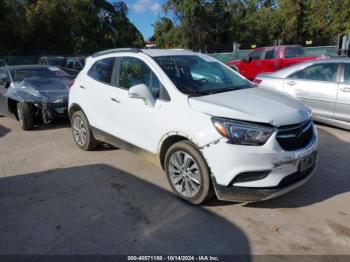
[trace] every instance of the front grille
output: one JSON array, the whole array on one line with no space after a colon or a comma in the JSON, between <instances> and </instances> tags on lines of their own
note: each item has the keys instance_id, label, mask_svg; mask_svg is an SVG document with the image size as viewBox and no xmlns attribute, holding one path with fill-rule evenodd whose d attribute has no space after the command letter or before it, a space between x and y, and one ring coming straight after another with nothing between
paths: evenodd
<instances>
[{"instance_id":1,"label":"front grille","mask_svg":"<svg viewBox=\"0 0 350 262\"><path fill-rule=\"evenodd\" d=\"M282 148L287 151L292 151L304 148L311 142L314 136L314 131L313 124L311 120L305 122L300 124L281 127L277 130L279 130L276 136L276 138Z\"/></svg>"}]
</instances>

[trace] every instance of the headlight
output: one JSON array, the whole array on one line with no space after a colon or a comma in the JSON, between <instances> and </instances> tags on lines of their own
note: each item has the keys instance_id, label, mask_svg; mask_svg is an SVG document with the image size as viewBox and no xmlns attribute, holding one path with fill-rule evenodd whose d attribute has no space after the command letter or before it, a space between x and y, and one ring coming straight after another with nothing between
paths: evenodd
<instances>
[{"instance_id":1,"label":"headlight","mask_svg":"<svg viewBox=\"0 0 350 262\"><path fill-rule=\"evenodd\" d=\"M274 128L267 127L249 123L221 118L217 117L213 117L212 121L215 127L220 134L229 139L231 143L241 145L261 145L265 144L270 137L274 133Z\"/></svg>"}]
</instances>

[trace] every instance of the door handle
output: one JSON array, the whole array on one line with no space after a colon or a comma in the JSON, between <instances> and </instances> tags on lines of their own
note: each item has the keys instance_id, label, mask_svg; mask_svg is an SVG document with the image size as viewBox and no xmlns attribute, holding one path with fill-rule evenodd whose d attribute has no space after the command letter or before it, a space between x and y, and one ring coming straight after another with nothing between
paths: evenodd
<instances>
[{"instance_id":1,"label":"door handle","mask_svg":"<svg viewBox=\"0 0 350 262\"><path fill-rule=\"evenodd\" d=\"M296 82L295 81L289 81L286 83L290 86L292 86L296 85Z\"/></svg>"},{"instance_id":2,"label":"door handle","mask_svg":"<svg viewBox=\"0 0 350 262\"><path fill-rule=\"evenodd\" d=\"M80 88L83 89L88 89L84 86L80 85Z\"/></svg>"},{"instance_id":3,"label":"door handle","mask_svg":"<svg viewBox=\"0 0 350 262\"><path fill-rule=\"evenodd\" d=\"M112 101L117 103L121 103L121 102L118 98L112 97L111 98Z\"/></svg>"},{"instance_id":4,"label":"door handle","mask_svg":"<svg viewBox=\"0 0 350 262\"><path fill-rule=\"evenodd\" d=\"M344 87L339 89L341 90L341 91L346 93L350 92L350 87Z\"/></svg>"}]
</instances>

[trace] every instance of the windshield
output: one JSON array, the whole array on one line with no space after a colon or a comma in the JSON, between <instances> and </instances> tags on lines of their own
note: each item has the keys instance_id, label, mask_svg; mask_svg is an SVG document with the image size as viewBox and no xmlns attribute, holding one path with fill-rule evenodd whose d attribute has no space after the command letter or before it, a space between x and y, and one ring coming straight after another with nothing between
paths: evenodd
<instances>
[{"instance_id":1,"label":"windshield","mask_svg":"<svg viewBox=\"0 0 350 262\"><path fill-rule=\"evenodd\" d=\"M19 82L26 78L38 77L45 78L50 78L65 77L69 76L67 73L60 69L55 67L47 67L42 68L32 68L12 69L10 71L14 82Z\"/></svg>"},{"instance_id":2,"label":"windshield","mask_svg":"<svg viewBox=\"0 0 350 262\"><path fill-rule=\"evenodd\" d=\"M181 92L187 94L200 96L236 90L253 87L253 85L247 80L241 77L215 60L205 55L179 55L177 56L168 56L154 57L155 60L161 67Z\"/></svg>"}]
</instances>

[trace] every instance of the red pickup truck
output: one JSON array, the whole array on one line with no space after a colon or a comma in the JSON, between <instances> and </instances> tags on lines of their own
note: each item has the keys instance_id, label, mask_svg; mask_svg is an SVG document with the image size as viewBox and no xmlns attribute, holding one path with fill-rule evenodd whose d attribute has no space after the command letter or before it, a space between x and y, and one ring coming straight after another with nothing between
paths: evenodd
<instances>
[{"instance_id":1,"label":"red pickup truck","mask_svg":"<svg viewBox=\"0 0 350 262\"><path fill-rule=\"evenodd\" d=\"M280 46L261 47L255 49L247 55L244 59L240 60L236 60L227 62L226 64L234 69L247 78L251 80L255 78L257 74L264 73L273 72L286 67L290 65L309 60L314 60L320 57L314 56L306 56L303 48L299 45L282 45Z\"/></svg>"}]
</instances>

